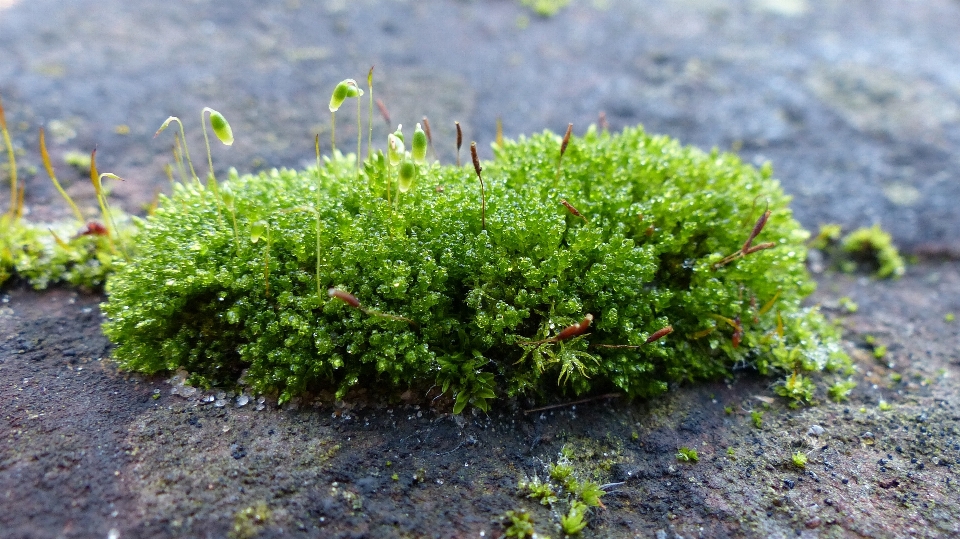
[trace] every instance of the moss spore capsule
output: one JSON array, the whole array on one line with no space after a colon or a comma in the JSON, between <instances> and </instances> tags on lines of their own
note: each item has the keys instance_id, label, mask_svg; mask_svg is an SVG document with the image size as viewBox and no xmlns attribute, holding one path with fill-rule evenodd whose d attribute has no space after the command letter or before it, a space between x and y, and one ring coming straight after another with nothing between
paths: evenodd
<instances>
[{"instance_id":1,"label":"moss spore capsule","mask_svg":"<svg viewBox=\"0 0 960 539\"><path fill-rule=\"evenodd\" d=\"M338 111L347 98L359 97L363 95L363 90L360 89L354 79L345 79L336 85L330 99L329 105L329 109L331 113Z\"/></svg>"},{"instance_id":2,"label":"moss spore capsule","mask_svg":"<svg viewBox=\"0 0 960 539\"><path fill-rule=\"evenodd\" d=\"M400 193L406 193L410 190L417 175L417 165L410 159L404 159L400 164L399 168L398 189Z\"/></svg>"},{"instance_id":3,"label":"moss spore capsule","mask_svg":"<svg viewBox=\"0 0 960 539\"><path fill-rule=\"evenodd\" d=\"M232 130L229 124L223 115L218 111L211 109L206 109L209 113L209 119L211 127L215 135L224 145L230 146L234 143L234 138Z\"/></svg>"},{"instance_id":4,"label":"moss spore capsule","mask_svg":"<svg viewBox=\"0 0 960 539\"><path fill-rule=\"evenodd\" d=\"M460 156L460 152L463 138L461 125L458 120L455 124L457 136L456 134L456 164L459 168L461 165Z\"/></svg>"},{"instance_id":5,"label":"moss spore capsule","mask_svg":"<svg viewBox=\"0 0 960 539\"><path fill-rule=\"evenodd\" d=\"M398 124L396 131L388 136L387 146L389 163L393 166L398 166L403 159L405 152L405 147L402 130L402 124Z\"/></svg>"},{"instance_id":6,"label":"moss spore capsule","mask_svg":"<svg viewBox=\"0 0 960 539\"><path fill-rule=\"evenodd\" d=\"M426 133L420 123L417 123L413 136L411 148L411 154L415 163L424 163L426 159L426 155L428 147L428 141Z\"/></svg>"},{"instance_id":7,"label":"moss spore capsule","mask_svg":"<svg viewBox=\"0 0 960 539\"><path fill-rule=\"evenodd\" d=\"M359 301L356 297L349 293L335 288L329 288L328 293L329 297L337 299L346 303L352 307L357 309L361 309L361 305Z\"/></svg>"},{"instance_id":8,"label":"moss spore capsule","mask_svg":"<svg viewBox=\"0 0 960 539\"><path fill-rule=\"evenodd\" d=\"M481 226L482 230L486 230L485 222L486 224L486 202L484 185L481 172L482 170L479 159L476 145L475 141L471 143L471 153L474 169L480 183L481 193Z\"/></svg>"}]
</instances>

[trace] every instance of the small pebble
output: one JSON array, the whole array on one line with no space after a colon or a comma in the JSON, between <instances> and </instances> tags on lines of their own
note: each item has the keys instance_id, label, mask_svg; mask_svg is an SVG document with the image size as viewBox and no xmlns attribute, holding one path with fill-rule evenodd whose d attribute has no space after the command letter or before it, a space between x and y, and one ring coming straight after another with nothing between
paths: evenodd
<instances>
[{"instance_id":1,"label":"small pebble","mask_svg":"<svg viewBox=\"0 0 960 539\"><path fill-rule=\"evenodd\" d=\"M809 435L817 437L824 433L825 429L819 425L812 425L807 432L807 435Z\"/></svg>"}]
</instances>

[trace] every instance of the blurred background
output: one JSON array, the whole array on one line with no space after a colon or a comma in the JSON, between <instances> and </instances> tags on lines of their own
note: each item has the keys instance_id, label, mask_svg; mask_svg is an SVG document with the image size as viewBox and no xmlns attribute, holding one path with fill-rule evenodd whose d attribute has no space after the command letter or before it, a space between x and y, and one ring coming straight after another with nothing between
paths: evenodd
<instances>
[{"instance_id":1,"label":"blurred background","mask_svg":"<svg viewBox=\"0 0 960 539\"><path fill-rule=\"evenodd\" d=\"M162 166L171 161L172 133L152 136L168 115L182 117L199 173L204 173L200 110L207 105L222 112L233 126L237 144L213 149L215 168L251 172L276 167L300 167L313 163L313 136L320 132L324 151L329 151L329 96L337 81L355 77L365 89L366 72L374 65L375 94L390 111L392 130L400 122L409 128L428 115L441 161L454 160L454 120L489 158L499 117L508 138L546 129L562 133L570 121L579 135L604 112L611 129L637 124L697 146L738 152L749 163L771 162L786 191L793 195L796 215L809 229L831 221L849 228L881 223L904 249L943 255L960 252L960 217L953 209L960 196L960 0L509 0L167 0L0 0L0 92L18 152L31 219L50 219L66 213L43 171L37 148L37 128L43 125L59 175L72 193L92 207L96 203L82 169L64 162L74 152L87 155L96 146L99 168L129 179L113 192L129 210L138 211L168 185ZM338 113L337 137L346 152L357 132L352 102ZM382 146L389 127L375 111L375 143Z\"/></svg>"}]
</instances>

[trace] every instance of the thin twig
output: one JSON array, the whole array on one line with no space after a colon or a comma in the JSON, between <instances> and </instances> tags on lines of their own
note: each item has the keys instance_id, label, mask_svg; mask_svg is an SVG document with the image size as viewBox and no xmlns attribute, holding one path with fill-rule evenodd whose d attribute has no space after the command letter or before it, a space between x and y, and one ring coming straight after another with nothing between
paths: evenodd
<instances>
[{"instance_id":1,"label":"thin twig","mask_svg":"<svg viewBox=\"0 0 960 539\"><path fill-rule=\"evenodd\" d=\"M527 414L561 408L599 400L618 398L624 396L620 393L610 393L596 396L569 402L552 405L526 410L523 412Z\"/></svg>"}]
</instances>

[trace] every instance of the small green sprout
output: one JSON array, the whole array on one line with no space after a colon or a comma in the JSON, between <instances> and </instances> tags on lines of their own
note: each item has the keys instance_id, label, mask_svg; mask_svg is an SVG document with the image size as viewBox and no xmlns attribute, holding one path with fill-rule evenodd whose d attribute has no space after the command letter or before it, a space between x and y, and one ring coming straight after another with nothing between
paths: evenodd
<instances>
[{"instance_id":1,"label":"small green sprout","mask_svg":"<svg viewBox=\"0 0 960 539\"><path fill-rule=\"evenodd\" d=\"M945 314L944 319L945 322L950 323L954 322L956 320L956 316L954 313L950 312Z\"/></svg>"},{"instance_id":2,"label":"small green sprout","mask_svg":"<svg viewBox=\"0 0 960 539\"><path fill-rule=\"evenodd\" d=\"M683 462L690 462L695 463L699 461L698 451L684 446L679 448L676 457L678 461Z\"/></svg>"},{"instance_id":3,"label":"small green sprout","mask_svg":"<svg viewBox=\"0 0 960 539\"><path fill-rule=\"evenodd\" d=\"M734 412L734 407L732 406L725 406L724 411L726 415L732 415Z\"/></svg>"},{"instance_id":4,"label":"small green sprout","mask_svg":"<svg viewBox=\"0 0 960 539\"><path fill-rule=\"evenodd\" d=\"M2 135L8 156L11 192L9 214L12 219L17 216L16 203L18 199L18 183L17 168L14 150L7 126L2 101L0 99L0 133Z\"/></svg>"},{"instance_id":5,"label":"small green sprout","mask_svg":"<svg viewBox=\"0 0 960 539\"><path fill-rule=\"evenodd\" d=\"M873 356L877 359L883 359L887 355L888 351L888 347L885 345L880 345L873 348Z\"/></svg>"},{"instance_id":6,"label":"small green sprout","mask_svg":"<svg viewBox=\"0 0 960 539\"><path fill-rule=\"evenodd\" d=\"M47 173L57 190L66 201L70 207L78 222L84 222L82 213L69 195L63 188L57 179L47 149L45 141L45 133L42 126L39 131L39 144L42 160Z\"/></svg>"},{"instance_id":7,"label":"small green sprout","mask_svg":"<svg viewBox=\"0 0 960 539\"><path fill-rule=\"evenodd\" d=\"M731 458L735 458L736 454L735 449L732 447L727 447L726 452L727 456Z\"/></svg>"},{"instance_id":8,"label":"small green sprout","mask_svg":"<svg viewBox=\"0 0 960 539\"><path fill-rule=\"evenodd\" d=\"M604 507L604 506L600 498L607 493L600 488L598 484L588 481L578 483L575 489L575 493L580 500L589 507ZM694 457L696 456L694 451Z\"/></svg>"},{"instance_id":9,"label":"small green sprout","mask_svg":"<svg viewBox=\"0 0 960 539\"><path fill-rule=\"evenodd\" d=\"M805 468L808 458L806 454L800 451L796 451L791 457L793 465L801 469Z\"/></svg>"},{"instance_id":10,"label":"small green sprout","mask_svg":"<svg viewBox=\"0 0 960 539\"><path fill-rule=\"evenodd\" d=\"M808 404L812 399L814 390L814 386L812 381L798 372L795 372L779 383L774 389L777 394L790 400L790 407L795 408L803 404Z\"/></svg>"},{"instance_id":11,"label":"small green sprout","mask_svg":"<svg viewBox=\"0 0 960 539\"><path fill-rule=\"evenodd\" d=\"M884 412L892 410L893 406L886 401L882 400L878 403L878 407L880 411L884 411Z\"/></svg>"},{"instance_id":12,"label":"small green sprout","mask_svg":"<svg viewBox=\"0 0 960 539\"><path fill-rule=\"evenodd\" d=\"M755 411L751 411L751 421L754 427L758 429L762 428L763 422L763 412L758 410L753 410Z\"/></svg>"},{"instance_id":13,"label":"small green sprout","mask_svg":"<svg viewBox=\"0 0 960 539\"><path fill-rule=\"evenodd\" d=\"M843 309L849 313L854 313L858 311L858 304L851 299L849 296L844 296L839 298L838 302L839 308Z\"/></svg>"},{"instance_id":14,"label":"small green sprout","mask_svg":"<svg viewBox=\"0 0 960 539\"><path fill-rule=\"evenodd\" d=\"M856 386L856 382L851 379L844 381L838 381L828 388L828 395L830 399L839 403L848 400L849 395Z\"/></svg>"},{"instance_id":15,"label":"small green sprout","mask_svg":"<svg viewBox=\"0 0 960 539\"><path fill-rule=\"evenodd\" d=\"M892 382L896 383L900 383L902 380L902 376L900 373L894 372L890 374L890 378Z\"/></svg>"},{"instance_id":16,"label":"small green sprout","mask_svg":"<svg viewBox=\"0 0 960 539\"><path fill-rule=\"evenodd\" d=\"M521 490L526 490L530 493L526 497L539 500L542 505L549 506L557 502L558 498L551 485L536 478L530 481L524 481L520 483Z\"/></svg>"},{"instance_id":17,"label":"small green sprout","mask_svg":"<svg viewBox=\"0 0 960 539\"><path fill-rule=\"evenodd\" d=\"M561 527L564 533L568 535L578 535L587 525L585 518L588 507L585 503L574 501L570 506L568 513L561 517Z\"/></svg>"},{"instance_id":18,"label":"small green sprout","mask_svg":"<svg viewBox=\"0 0 960 539\"><path fill-rule=\"evenodd\" d=\"M535 531L532 517L525 511L517 511L509 510L505 513L504 517L509 520L509 526L505 527L505 537L513 537L519 539L523 539L535 536Z\"/></svg>"},{"instance_id":19,"label":"small green sprout","mask_svg":"<svg viewBox=\"0 0 960 539\"><path fill-rule=\"evenodd\" d=\"M562 462L559 462L551 465L548 469L551 479L568 488L572 485L576 486L576 481L573 475L573 467Z\"/></svg>"}]
</instances>

